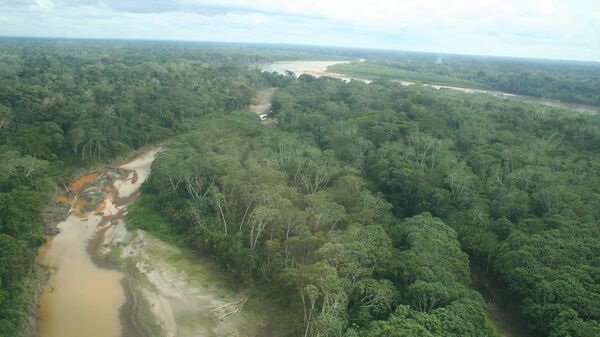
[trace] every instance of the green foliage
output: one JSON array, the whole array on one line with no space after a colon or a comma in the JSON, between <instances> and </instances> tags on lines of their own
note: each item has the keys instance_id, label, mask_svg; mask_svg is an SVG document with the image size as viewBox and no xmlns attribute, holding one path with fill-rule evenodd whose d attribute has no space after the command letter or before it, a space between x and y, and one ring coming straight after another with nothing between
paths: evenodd
<instances>
[{"instance_id":1,"label":"green foliage","mask_svg":"<svg viewBox=\"0 0 600 337\"><path fill-rule=\"evenodd\" d=\"M32 275L35 251L40 243L41 210L53 191L75 168L107 160L143 145L174 138L153 164L151 175L143 187L144 196L129 208L129 227L148 230L215 258L239 283L255 284L297 314L295 336L495 336L481 296L470 288L470 263L490 273L514 299L533 331L540 336L596 336L600 329L599 252L600 186L600 117L560 109L475 95L470 96L383 81L368 84L323 78L282 76L248 70L248 62L305 56L312 51L256 50L219 47L27 42L3 41L0 45L0 312L0 336L14 336L27 311L29 296L23 286ZM597 66L586 64L548 64L499 60L489 63L458 57L440 66L420 55L392 60L378 54L372 62L337 66L349 71L385 79L405 77L422 81L487 87L530 95L598 105ZM252 114L231 112L247 107L257 86L277 85L272 107L278 128L265 126Z\"/></svg>"},{"instance_id":2,"label":"green foliage","mask_svg":"<svg viewBox=\"0 0 600 337\"><path fill-rule=\"evenodd\" d=\"M304 318L297 328L303 333L325 336L341 336L348 326L348 311L364 316L385 317L397 301L397 291L391 282L373 278L392 255L391 241L383 228L377 221L390 218L390 206L380 197L371 194L365 181L356 175L354 168L337 159L333 151L323 151L312 141L295 135L262 126L256 117L244 114L204 121L197 125L198 131L177 138L155 161L144 192L153 195L155 207L192 248L215 256L227 270L239 280L259 284L293 309L303 313ZM280 296L288 292L295 296Z\"/></svg>"},{"instance_id":3,"label":"green foliage","mask_svg":"<svg viewBox=\"0 0 600 337\"><path fill-rule=\"evenodd\" d=\"M132 204L128 207L127 228L130 230L140 229L154 233L163 240L172 241L176 241L176 237L172 234L172 228L162 217L160 213L155 210L154 206L155 198L151 195L143 195Z\"/></svg>"},{"instance_id":4,"label":"green foliage","mask_svg":"<svg viewBox=\"0 0 600 337\"><path fill-rule=\"evenodd\" d=\"M43 241L40 230L43 222L42 209L59 185L66 184L70 174L80 167L105 161L149 143L155 143L185 129L191 120L214 114L219 115L248 106L259 74L246 69L248 58L228 59L210 48L173 48L157 45L96 44L67 42L17 41L3 39L0 43L0 160L0 336L17 336L20 325L27 318L32 292L26 286L35 275L33 266L37 248ZM132 207L134 225L168 235L171 230L151 208L152 199L144 198Z\"/></svg>"},{"instance_id":5,"label":"green foliage","mask_svg":"<svg viewBox=\"0 0 600 337\"><path fill-rule=\"evenodd\" d=\"M454 55L439 56L431 54L401 53L391 56L377 55L365 62L353 62L349 64L337 64L329 67L328 70L339 73L349 74L359 78L372 79L404 80L435 84L472 88L490 89L528 96L540 97L569 102L600 106L600 79L600 67L597 63L585 62L513 59Z\"/></svg>"},{"instance_id":6,"label":"green foliage","mask_svg":"<svg viewBox=\"0 0 600 337\"><path fill-rule=\"evenodd\" d=\"M358 150L352 148L352 137L340 142L334 140L328 130L336 124L329 120L313 129L302 122L293 125L315 134L312 139L284 122L283 110L290 115L304 113L290 108L282 100L280 125L289 132L262 126L257 118L246 114L206 120L196 125L197 131L178 137L155 161L144 193L152 195L154 207L192 248L215 257L236 279L259 285L301 316L296 333L312 336L340 336L353 333L368 335L372 321L386 321L398 305L406 305L419 317L445 324L440 331L449 336L495 336L489 324L482 298L469 288L470 276L467 255L461 251L457 233L438 218L423 214L399 223L393 221L390 204L379 194L373 194L367 174L372 169L371 153L387 136L356 141ZM435 171L432 183L449 184L447 193L430 188L441 196L439 203L446 202L448 211L455 205L467 210L476 196L466 192L476 184L477 177L473 172L466 180L462 174L468 167L456 165L456 157L446 153L448 146L432 136L416 134L405 139L414 146L405 153L416 161L414 170ZM442 165L457 166L450 179L436 168ZM313 92L308 83L301 83L302 79L288 84ZM303 99L302 107L315 101ZM318 95L327 92L331 88L322 88ZM318 87L326 81L313 83ZM403 138L395 135L393 142Z\"/></svg>"},{"instance_id":7,"label":"green foliage","mask_svg":"<svg viewBox=\"0 0 600 337\"><path fill-rule=\"evenodd\" d=\"M460 245L469 254L472 262L495 277L517 302L533 331L541 336L554 335L587 336L596 332L600 311L594 303L598 303L598 257L591 252L597 251L600 234L595 229L600 218L600 163L597 159L600 146L600 117L566 110L516 102L382 82L367 85L359 82L343 83L329 79L299 79L276 92L277 107L274 112L281 129L308 134L325 149L333 150L338 158L353 166L373 190L383 193L397 217L414 217L388 230L398 250L386 275L402 286L402 301L417 310L444 316L443 324L456 324L453 331L458 335L484 335L478 329L488 325L481 301L474 293L464 290L470 281L467 256L460 250ZM359 194L347 187L341 194L355 200ZM363 148L350 156L348 148ZM470 299L465 302L456 301L461 297ZM470 322L465 325L464 317L470 317ZM422 212L429 212L439 220Z\"/></svg>"}]
</instances>

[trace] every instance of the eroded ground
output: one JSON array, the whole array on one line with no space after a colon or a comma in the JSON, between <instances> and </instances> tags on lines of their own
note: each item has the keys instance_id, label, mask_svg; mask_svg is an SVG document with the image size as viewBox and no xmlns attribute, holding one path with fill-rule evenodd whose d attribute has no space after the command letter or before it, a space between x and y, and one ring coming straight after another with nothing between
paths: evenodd
<instances>
[{"instance_id":1,"label":"eroded ground","mask_svg":"<svg viewBox=\"0 0 600 337\"><path fill-rule=\"evenodd\" d=\"M274 88L267 88L258 90L249 107L250 111L255 113L260 116L261 120L265 120L271 112L272 101L272 97L276 89Z\"/></svg>"}]
</instances>

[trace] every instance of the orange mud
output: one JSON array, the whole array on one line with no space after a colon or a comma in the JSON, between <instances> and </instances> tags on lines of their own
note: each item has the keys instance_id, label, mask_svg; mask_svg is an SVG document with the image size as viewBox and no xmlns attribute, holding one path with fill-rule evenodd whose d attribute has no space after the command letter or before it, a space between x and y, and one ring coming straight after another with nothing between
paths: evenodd
<instances>
[{"instance_id":1,"label":"orange mud","mask_svg":"<svg viewBox=\"0 0 600 337\"><path fill-rule=\"evenodd\" d=\"M58 202L62 204L65 204L69 202L69 200L65 193L63 193L65 192L61 193L57 199Z\"/></svg>"},{"instance_id":2,"label":"orange mud","mask_svg":"<svg viewBox=\"0 0 600 337\"><path fill-rule=\"evenodd\" d=\"M79 210L86 206L87 202L85 199L81 199L77 198L72 202L72 207Z\"/></svg>"},{"instance_id":3,"label":"orange mud","mask_svg":"<svg viewBox=\"0 0 600 337\"><path fill-rule=\"evenodd\" d=\"M97 177L97 173L94 173L87 175L80 178L74 182L72 184L71 188L74 193L76 193L84 186L89 182Z\"/></svg>"},{"instance_id":4,"label":"orange mud","mask_svg":"<svg viewBox=\"0 0 600 337\"><path fill-rule=\"evenodd\" d=\"M103 214L104 210L106 207L106 201L103 201L96 207L95 212L98 216L99 215Z\"/></svg>"},{"instance_id":5,"label":"orange mud","mask_svg":"<svg viewBox=\"0 0 600 337\"><path fill-rule=\"evenodd\" d=\"M87 215L82 212L83 208L87 205L87 201L84 199L80 199L76 197L75 198L71 203L72 210L72 214L78 217L78 218L85 219L87 218Z\"/></svg>"}]
</instances>

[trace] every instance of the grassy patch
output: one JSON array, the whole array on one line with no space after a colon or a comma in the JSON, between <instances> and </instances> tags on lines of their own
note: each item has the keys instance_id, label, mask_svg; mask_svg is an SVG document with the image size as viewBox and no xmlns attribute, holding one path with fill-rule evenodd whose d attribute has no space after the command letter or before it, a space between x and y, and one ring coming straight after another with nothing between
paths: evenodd
<instances>
[{"instance_id":1,"label":"grassy patch","mask_svg":"<svg viewBox=\"0 0 600 337\"><path fill-rule=\"evenodd\" d=\"M345 74L362 78L374 80L385 79L407 80L419 83L426 83L465 87L483 89L483 85L472 81L464 80L459 78L427 72L418 72L395 67L377 64L365 63L355 63L331 65L326 69L332 72Z\"/></svg>"},{"instance_id":2,"label":"grassy patch","mask_svg":"<svg viewBox=\"0 0 600 337\"><path fill-rule=\"evenodd\" d=\"M120 244L116 244L118 245L113 246L110 253L111 255L111 260L118 264L121 264L123 260L122 255L122 248Z\"/></svg>"},{"instance_id":3,"label":"grassy patch","mask_svg":"<svg viewBox=\"0 0 600 337\"><path fill-rule=\"evenodd\" d=\"M154 209L154 195L142 195L128 208L127 229L131 230L140 229L150 232L161 239L173 243L180 244L180 238L174 233L172 228L164 219L158 211Z\"/></svg>"},{"instance_id":4,"label":"grassy patch","mask_svg":"<svg viewBox=\"0 0 600 337\"><path fill-rule=\"evenodd\" d=\"M493 332L494 336L501 337L502 335L498 328L494 323L491 318L489 312L486 311L485 316L485 327L489 330Z\"/></svg>"},{"instance_id":5,"label":"grassy patch","mask_svg":"<svg viewBox=\"0 0 600 337\"><path fill-rule=\"evenodd\" d=\"M177 248L164 244L150 236L146 236L146 250L153 256L158 257L176 269L177 272L185 272L188 282L197 282L208 289L211 292L226 297L234 296L235 293L229 281L212 261L202 257L185 248Z\"/></svg>"}]
</instances>

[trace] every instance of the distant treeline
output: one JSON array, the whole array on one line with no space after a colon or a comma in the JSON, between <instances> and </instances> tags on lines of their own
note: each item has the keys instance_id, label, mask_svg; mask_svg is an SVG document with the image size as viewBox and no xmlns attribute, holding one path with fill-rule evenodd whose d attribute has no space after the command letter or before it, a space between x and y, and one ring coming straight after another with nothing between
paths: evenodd
<instances>
[{"instance_id":1,"label":"distant treeline","mask_svg":"<svg viewBox=\"0 0 600 337\"><path fill-rule=\"evenodd\" d=\"M428 83L490 89L528 96L547 98L568 102L600 106L600 63L584 62L517 59L452 55L442 56L431 54L401 53L396 55L386 57L377 55L365 62L354 62L350 64L340 64L330 67L331 71L349 74L370 79L394 79L411 80Z\"/></svg>"}]
</instances>

